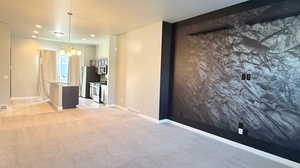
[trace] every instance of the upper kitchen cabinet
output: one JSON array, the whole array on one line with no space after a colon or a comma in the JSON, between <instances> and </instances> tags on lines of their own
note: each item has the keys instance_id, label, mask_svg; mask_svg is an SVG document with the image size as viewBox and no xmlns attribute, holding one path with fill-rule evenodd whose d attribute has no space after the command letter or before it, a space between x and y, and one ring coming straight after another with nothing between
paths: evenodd
<instances>
[{"instance_id":1,"label":"upper kitchen cabinet","mask_svg":"<svg viewBox=\"0 0 300 168\"><path fill-rule=\"evenodd\" d=\"M101 58L103 59L98 59L90 60L90 66L96 67L97 69L97 73L100 75L107 75L108 71L108 59L106 58Z\"/></svg>"}]
</instances>

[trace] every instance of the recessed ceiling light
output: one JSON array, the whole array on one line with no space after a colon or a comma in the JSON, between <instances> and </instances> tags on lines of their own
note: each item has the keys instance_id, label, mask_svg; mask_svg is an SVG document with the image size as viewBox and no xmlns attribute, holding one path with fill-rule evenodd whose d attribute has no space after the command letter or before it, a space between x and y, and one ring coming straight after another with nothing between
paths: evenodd
<instances>
[{"instance_id":1,"label":"recessed ceiling light","mask_svg":"<svg viewBox=\"0 0 300 168\"><path fill-rule=\"evenodd\" d=\"M95 34L90 34L90 37L94 38L95 36Z\"/></svg>"},{"instance_id":2,"label":"recessed ceiling light","mask_svg":"<svg viewBox=\"0 0 300 168\"><path fill-rule=\"evenodd\" d=\"M82 38L83 42L84 41L88 40L86 38Z\"/></svg>"},{"instance_id":3,"label":"recessed ceiling light","mask_svg":"<svg viewBox=\"0 0 300 168\"><path fill-rule=\"evenodd\" d=\"M65 33L56 31L54 32L53 32L56 37L61 37L65 35L63 34Z\"/></svg>"},{"instance_id":4,"label":"recessed ceiling light","mask_svg":"<svg viewBox=\"0 0 300 168\"><path fill-rule=\"evenodd\" d=\"M34 30L33 32L34 34L38 34L40 33L36 30Z\"/></svg>"},{"instance_id":5,"label":"recessed ceiling light","mask_svg":"<svg viewBox=\"0 0 300 168\"><path fill-rule=\"evenodd\" d=\"M37 36L35 35L30 36L33 38L37 38Z\"/></svg>"},{"instance_id":6,"label":"recessed ceiling light","mask_svg":"<svg viewBox=\"0 0 300 168\"><path fill-rule=\"evenodd\" d=\"M38 24L36 25L35 26L35 27L41 29L42 27L42 26Z\"/></svg>"}]
</instances>

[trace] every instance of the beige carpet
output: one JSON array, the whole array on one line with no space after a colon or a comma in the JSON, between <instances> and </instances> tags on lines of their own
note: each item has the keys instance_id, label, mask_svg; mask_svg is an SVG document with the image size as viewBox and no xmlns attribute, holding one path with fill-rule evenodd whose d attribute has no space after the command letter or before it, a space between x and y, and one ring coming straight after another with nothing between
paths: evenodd
<instances>
[{"instance_id":1,"label":"beige carpet","mask_svg":"<svg viewBox=\"0 0 300 168\"><path fill-rule=\"evenodd\" d=\"M48 101L41 98L32 98L28 99L19 99L11 100L10 104L7 110L4 110L0 111L0 117L23 116L24 115L33 115L45 113L57 112L57 110L50 105L50 104L46 102Z\"/></svg>"},{"instance_id":2,"label":"beige carpet","mask_svg":"<svg viewBox=\"0 0 300 168\"><path fill-rule=\"evenodd\" d=\"M50 104L47 100L37 97L38 98L20 99L11 100L10 104L8 109L0 111L0 117L6 117L31 115L44 114L49 113L58 112L58 110ZM79 98L79 104L77 107L81 109L99 108L103 106L102 104L99 104L90 99Z\"/></svg>"},{"instance_id":3,"label":"beige carpet","mask_svg":"<svg viewBox=\"0 0 300 168\"><path fill-rule=\"evenodd\" d=\"M0 117L0 168L287 168L279 164L269 160L241 150L188 131L169 124L156 124L138 117L133 114L116 109L102 107L98 108L80 108L58 112L8 117Z\"/></svg>"}]
</instances>

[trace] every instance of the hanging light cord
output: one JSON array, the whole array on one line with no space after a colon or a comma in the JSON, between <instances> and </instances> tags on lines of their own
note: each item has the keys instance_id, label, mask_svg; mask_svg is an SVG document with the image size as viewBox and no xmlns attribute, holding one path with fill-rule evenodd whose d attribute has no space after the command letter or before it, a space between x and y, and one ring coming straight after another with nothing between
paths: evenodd
<instances>
[{"instance_id":1,"label":"hanging light cord","mask_svg":"<svg viewBox=\"0 0 300 168\"><path fill-rule=\"evenodd\" d=\"M69 3L70 7L70 8L68 12L67 13L69 16L69 43L71 43L71 36L72 26L71 28L72 24L72 15L73 15L72 11L72 7L73 3L72 5L72 0L69 1L70 5Z\"/></svg>"},{"instance_id":2,"label":"hanging light cord","mask_svg":"<svg viewBox=\"0 0 300 168\"><path fill-rule=\"evenodd\" d=\"M69 15L69 43L71 43L71 30L72 18L72 14L73 16L72 12L68 12L67 14Z\"/></svg>"},{"instance_id":3,"label":"hanging light cord","mask_svg":"<svg viewBox=\"0 0 300 168\"><path fill-rule=\"evenodd\" d=\"M68 20L69 18L69 29L68 27L69 31L68 35L69 45L70 45L69 48L65 49L67 50L61 49L61 55L63 55L67 53L68 56L77 55L79 56L82 55L82 51L80 50L81 49L77 50L72 47L71 39L72 41L71 37L72 29L72 15L73 17L72 8L72 0L70 0L70 9L67 13L68 17L69 16Z\"/></svg>"}]
</instances>

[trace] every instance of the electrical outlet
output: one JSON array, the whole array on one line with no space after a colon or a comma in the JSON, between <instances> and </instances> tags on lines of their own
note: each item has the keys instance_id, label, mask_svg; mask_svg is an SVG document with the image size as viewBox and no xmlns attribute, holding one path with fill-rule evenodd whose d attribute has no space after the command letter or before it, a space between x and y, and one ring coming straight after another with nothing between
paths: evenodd
<instances>
[{"instance_id":1,"label":"electrical outlet","mask_svg":"<svg viewBox=\"0 0 300 168\"><path fill-rule=\"evenodd\" d=\"M246 80L246 75L247 74L243 73L241 79L242 80Z\"/></svg>"},{"instance_id":2,"label":"electrical outlet","mask_svg":"<svg viewBox=\"0 0 300 168\"><path fill-rule=\"evenodd\" d=\"M238 129L238 133L239 135L243 135L244 133L244 127L243 123L239 122Z\"/></svg>"},{"instance_id":3,"label":"electrical outlet","mask_svg":"<svg viewBox=\"0 0 300 168\"><path fill-rule=\"evenodd\" d=\"M247 80L251 80L251 74L247 74Z\"/></svg>"},{"instance_id":4,"label":"electrical outlet","mask_svg":"<svg viewBox=\"0 0 300 168\"><path fill-rule=\"evenodd\" d=\"M243 135L244 134L244 130L241 128L238 129L238 134Z\"/></svg>"}]
</instances>

